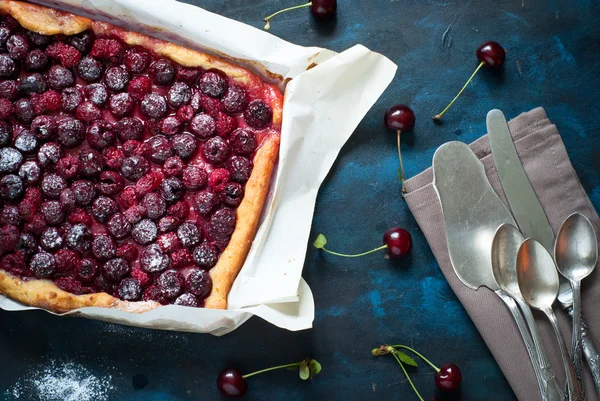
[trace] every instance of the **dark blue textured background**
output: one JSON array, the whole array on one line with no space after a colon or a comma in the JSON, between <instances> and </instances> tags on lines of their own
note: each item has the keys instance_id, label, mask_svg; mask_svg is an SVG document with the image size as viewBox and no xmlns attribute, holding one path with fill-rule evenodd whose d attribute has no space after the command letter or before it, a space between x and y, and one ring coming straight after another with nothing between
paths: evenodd
<instances>
[{"instance_id":1,"label":"dark blue textured background","mask_svg":"<svg viewBox=\"0 0 600 401\"><path fill-rule=\"evenodd\" d=\"M292 372L281 371L250 379L247 400L417 400L393 359L370 357L370 349L384 342L411 344L438 364L449 361L459 364L465 377L461 400L509 400L515 397L470 320L444 280L426 242L399 193L394 135L381 124L385 108L394 103L407 103L417 112L415 133L404 135L403 154L408 177L428 167L436 147L449 140L473 141L484 132L486 111L500 107L510 118L541 104L560 130L576 170L596 208L600 207L600 118L598 113L600 80L600 3L594 0L516 0L506 1L384 0L340 0L337 22L316 23L305 9L282 15L273 21L272 33L297 44L323 46L340 52L358 42L387 56L399 65L397 76L351 137L320 190L310 241L320 232L326 232L331 249L353 252L363 251L380 244L383 231L398 224L412 232L414 245L411 257L395 265L378 254L352 260L323 255L311 248L307 253L304 274L314 293L317 312L313 330L294 333L281 330L255 318L224 338L129 328L81 319L58 318L40 311L16 313L0 312L0 399L14 400L5 390L51 360L76 362L97 375L112 375L111 400L219 400L215 385L216 374L224 367L234 366L245 372L304 358L310 352L323 364L323 373L312 383L301 382ZM430 120L453 96L476 66L475 48L485 40L498 40L508 51L504 72L495 75L483 70L438 127ZM264 14L296 3L292 0L208 0L191 2L223 15L261 28ZM433 373L422 365L413 377L426 400L433 395ZM136 373L146 375L150 383L142 390L133 389L132 378ZM36 401L36 395L24 389L20 399Z\"/></svg>"}]
</instances>

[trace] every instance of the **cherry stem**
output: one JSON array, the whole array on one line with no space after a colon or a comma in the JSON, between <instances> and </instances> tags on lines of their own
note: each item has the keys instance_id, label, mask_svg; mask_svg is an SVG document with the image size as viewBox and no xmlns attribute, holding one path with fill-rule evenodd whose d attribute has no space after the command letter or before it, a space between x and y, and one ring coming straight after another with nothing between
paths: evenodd
<instances>
[{"instance_id":1,"label":"cherry stem","mask_svg":"<svg viewBox=\"0 0 600 401\"><path fill-rule=\"evenodd\" d=\"M387 244L377 248L363 253L357 254L344 254L335 252L328 250L323 247L322 250L328 253L338 256L347 257L351 258L358 257L373 253L387 248Z\"/></svg>"},{"instance_id":2,"label":"cherry stem","mask_svg":"<svg viewBox=\"0 0 600 401\"><path fill-rule=\"evenodd\" d=\"M390 347L396 349L396 348L400 348L405 349L410 351L416 355L429 365L434 370L439 373L440 369L437 367L431 362L421 354L415 350L407 346L399 344L395 345L391 345Z\"/></svg>"},{"instance_id":3,"label":"cherry stem","mask_svg":"<svg viewBox=\"0 0 600 401\"><path fill-rule=\"evenodd\" d=\"M420 401L424 401L424 400L417 389L416 388L414 384L410 378L407 371L406 370L398 356L395 352L391 352L391 353L397 361L398 362L406 377L409 383Z\"/></svg>"},{"instance_id":4,"label":"cherry stem","mask_svg":"<svg viewBox=\"0 0 600 401\"><path fill-rule=\"evenodd\" d=\"M397 143L399 160L400 164L399 173L399 177L401 181L402 185L402 192L405 194L406 190L404 186L404 182L405 178L404 171L403 163L401 153L401 130L397 130Z\"/></svg>"},{"instance_id":5,"label":"cherry stem","mask_svg":"<svg viewBox=\"0 0 600 401\"><path fill-rule=\"evenodd\" d=\"M298 362L294 363L283 365L268 368L264 369L241 376L245 379L262 373L264 373L270 371L287 368L295 367L299 367L302 362Z\"/></svg>"},{"instance_id":6,"label":"cherry stem","mask_svg":"<svg viewBox=\"0 0 600 401\"><path fill-rule=\"evenodd\" d=\"M308 2L310 3L295 6L280 10L267 17L266 16L263 20L266 24L264 28L266 30L270 29L270 24L269 22L272 18L281 13L292 10L312 6L312 2Z\"/></svg>"},{"instance_id":7,"label":"cherry stem","mask_svg":"<svg viewBox=\"0 0 600 401\"><path fill-rule=\"evenodd\" d=\"M433 118L434 121L438 121L442 119L443 114L447 111L458 98L466 88L471 81L482 67L484 66L485 62L482 61L478 66L459 92L454 98L446 107L444 110L435 116Z\"/></svg>"}]
</instances>

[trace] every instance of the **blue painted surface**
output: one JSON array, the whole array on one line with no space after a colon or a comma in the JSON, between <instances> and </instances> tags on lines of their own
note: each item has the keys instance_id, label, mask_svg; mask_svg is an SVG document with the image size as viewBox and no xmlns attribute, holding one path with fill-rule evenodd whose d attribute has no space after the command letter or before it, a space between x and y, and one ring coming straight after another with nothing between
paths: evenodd
<instances>
[{"instance_id":1,"label":"blue painted surface","mask_svg":"<svg viewBox=\"0 0 600 401\"><path fill-rule=\"evenodd\" d=\"M223 367L234 366L245 372L301 359L311 352L323 364L323 371L313 384L302 382L292 372L282 371L252 378L246 400L417 400L392 358L372 358L369 351L380 343L395 342L414 346L439 364L450 360L460 365L465 380L460 400L506 400L515 399L505 379L459 302L446 283L423 236L399 194L396 172L395 136L382 126L384 108L394 103L409 103L418 116L414 134L403 135L403 155L408 177L428 167L436 147L449 140L473 141L485 131L484 116L490 108L501 108L510 118L539 105L544 106L553 122L558 126L581 182L597 209L600 205L600 91L600 33L596 18L600 13L600 3L592 0L440 1L340 0L337 22L316 23L304 9L274 19L271 32L297 44L322 46L341 51L359 42L386 55L400 66L396 78L347 143L319 193L311 238L324 231L331 247L343 251L362 251L378 245L386 228L399 225L412 232L414 244L412 255L400 263L390 263L377 254L358 259L339 259L308 248L304 276L313 289L316 303L315 329L294 333L280 330L254 318L232 334L219 339L204 335L163 332L117 326L89 320L58 318L42 312L0 313L0 351L4 367L0 376L0 399L14 400L4 391L51 360L80 363L96 376L111 375L110 400L219 400L214 378ZM445 118L442 126L433 125L430 119L452 98L476 65L475 49L483 40L498 40L509 52L503 74L481 73ZM263 14L296 3L293 1L206 0L193 2L215 12L261 28ZM433 374L424 366L410 372L426 400L433 395ZM136 374L145 374L150 382L142 391L132 388L131 378ZM26 388L19 399L37 400Z\"/></svg>"}]
</instances>

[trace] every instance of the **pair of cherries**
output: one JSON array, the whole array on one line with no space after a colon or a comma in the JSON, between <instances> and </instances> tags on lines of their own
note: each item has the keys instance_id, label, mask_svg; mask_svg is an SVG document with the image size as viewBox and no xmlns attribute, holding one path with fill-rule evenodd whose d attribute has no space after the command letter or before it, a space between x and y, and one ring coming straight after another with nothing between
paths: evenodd
<instances>
[{"instance_id":1,"label":"pair of cherries","mask_svg":"<svg viewBox=\"0 0 600 401\"><path fill-rule=\"evenodd\" d=\"M321 364L314 359L310 357L298 362L267 368L249 374L243 375L236 368L227 368L220 373L217 379L217 387L220 393L226 397L239 398L246 394L248 387L246 379L253 376L271 371L283 369L294 370L298 369L299 377L303 380L312 379L321 372ZM413 389L421 401L423 400L407 373L403 363L413 366L417 366L416 362L399 349L406 349L418 356L437 372L434 379L436 385L439 390L445 393L454 392L459 388L462 380L462 375L460 369L454 364L445 364L440 368L438 368L421 354L409 347L404 345L384 345L371 351L374 356L389 354L393 355L401 367Z\"/></svg>"},{"instance_id":2,"label":"pair of cherries","mask_svg":"<svg viewBox=\"0 0 600 401\"><path fill-rule=\"evenodd\" d=\"M435 123L440 123L443 116L459 97L482 67L486 66L492 69L498 69L502 67L504 63L506 52L499 43L492 41L488 41L479 46L476 51L476 56L479 62L478 66L458 93L446 107L438 114L432 118ZM404 193L404 171L401 154L400 140L401 132L409 132L413 130L416 118L414 112L409 106L402 104L396 104L387 109L384 116L384 122L387 128L397 132L397 139L398 153L400 165L399 172L399 177L402 183L402 189Z\"/></svg>"}]
</instances>

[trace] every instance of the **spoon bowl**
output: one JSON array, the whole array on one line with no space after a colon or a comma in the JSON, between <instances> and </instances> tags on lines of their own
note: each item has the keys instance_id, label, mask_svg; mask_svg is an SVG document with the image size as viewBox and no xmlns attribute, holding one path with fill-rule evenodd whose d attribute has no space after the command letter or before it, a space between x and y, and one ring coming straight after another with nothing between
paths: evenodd
<instances>
[{"instance_id":1,"label":"spoon bowl","mask_svg":"<svg viewBox=\"0 0 600 401\"><path fill-rule=\"evenodd\" d=\"M552 306L558 294L559 284L559 277L552 257L544 247L538 242L531 239L526 239L522 244L519 249L517 257L517 276L519 288L523 297L529 305L541 310L551 309Z\"/></svg>"},{"instance_id":2,"label":"spoon bowl","mask_svg":"<svg viewBox=\"0 0 600 401\"><path fill-rule=\"evenodd\" d=\"M559 277L553 258L542 244L532 239L526 239L520 247L517 256L517 276L519 287L523 297L529 305L541 310L548 318L554 330L560 349L566 376L569 401L584 401L585 397L581 383L578 379L577 371L569 355L566 345L558 327L557 321L552 306L557 297L559 289Z\"/></svg>"},{"instance_id":3,"label":"spoon bowl","mask_svg":"<svg viewBox=\"0 0 600 401\"><path fill-rule=\"evenodd\" d=\"M590 221L583 215L579 213L569 215L563 223L558 233L554 250L556 263L561 274L571 280L579 281L586 277L594 270L598 257L598 247L596 235L593 227Z\"/></svg>"},{"instance_id":4,"label":"spoon bowl","mask_svg":"<svg viewBox=\"0 0 600 401\"><path fill-rule=\"evenodd\" d=\"M516 265L516 259L519 248L525 239L519 230L514 226L510 224L502 224L496 231L492 245L492 267L494 278L500 287L514 297L521 297L521 293L518 284Z\"/></svg>"}]
</instances>

